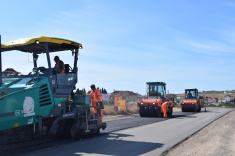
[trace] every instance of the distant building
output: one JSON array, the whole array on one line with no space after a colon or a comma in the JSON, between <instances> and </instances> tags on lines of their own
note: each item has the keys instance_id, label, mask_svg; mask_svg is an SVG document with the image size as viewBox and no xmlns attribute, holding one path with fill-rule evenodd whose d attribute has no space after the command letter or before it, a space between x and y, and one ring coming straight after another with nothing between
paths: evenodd
<instances>
[{"instance_id":1,"label":"distant building","mask_svg":"<svg viewBox=\"0 0 235 156\"><path fill-rule=\"evenodd\" d=\"M4 77L13 76L17 76L21 73L16 71L12 68L7 68L6 70L2 72L2 76Z\"/></svg>"},{"instance_id":2,"label":"distant building","mask_svg":"<svg viewBox=\"0 0 235 156\"><path fill-rule=\"evenodd\" d=\"M227 101L225 100L220 100L218 102L221 104L223 104Z\"/></svg>"},{"instance_id":3,"label":"distant building","mask_svg":"<svg viewBox=\"0 0 235 156\"><path fill-rule=\"evenodd\" d=\"M216 103L216 98L212 98L208 99L208 105L212 105L219 106L219 103Z\"/></svg>"},{"instance_id":4,"label":"distant building","mask_svg":"<svg viewBox=\"0 0 235 156\"><path fill-rule=\"evenodd\" d=\"M139 94L135 93L131 91L114 91L110 96L114 98L115 95L119 95L123 97L122 98L126 100L127 102L130 101L137 101L139 96L142 96Z\"/></svg>"},{"instance_id":5,"label":"distant building","mask_svg":"<svg viewBox=\"0 0 235 156\"><path fill-rule=\"evenodd\" d=\"M208 99L208 104L216 103L216 99Z\"/></svg>"},{"instance_id":6,"label":"distant building","mask_svg":"<svg viewBox=\"0 0 235 156\"><path fill-rule=\"evenodd\" d=\"M230 102L232 99L233 98L229 95L227 95L224 97L225 101Z\"/></svg>"}]
</instances>

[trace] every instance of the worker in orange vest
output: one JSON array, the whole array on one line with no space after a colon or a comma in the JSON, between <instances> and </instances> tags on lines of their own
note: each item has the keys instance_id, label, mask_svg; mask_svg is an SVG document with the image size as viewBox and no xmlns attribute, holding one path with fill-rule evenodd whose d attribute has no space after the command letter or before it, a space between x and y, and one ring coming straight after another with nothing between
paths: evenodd
<instances>
[{"instance_id":1,"label":"worker in orange vest","mask_svg":"<svg viewBox=\"0 0 235 156\"><path fill-rule=\"evenodd\" d=\"M167 101L163 103L162 106L162 110L164 114L164 118L168 117L167 116L168 109L169 105L169 102Z\"/></svg>"},{"instance_id":2,"label":"worker in orange vest","mask_svg":"<svg viewBox=\"0 0 235 156\"><path fill-rule=\"evenodd\" d=\"M91 104L92 106L97 107L97 102L102 102L102 97L100 91L97 89L96 89L94 84L93 84L90 86L92 91L91 91L90 95L91 99ZM100 113L101 117L101 124L102 122L103 112L102 108ZM98 109L94 108L94 113L97 114L97 110Z\"/></svg>"},{"instance_id":3,"label":"worker in orange vest","mask_svg":"<svg viewBox=\"0 0 235 156\"><path fill-rule=\"evenodd\" d=\"M58 56L55 56L54 58L55 64L56 62L55 66L55 70L57 74L59 74L64 73L65 67L64 62L61 60L60 60Z\"/></svg>"}]
</instances>

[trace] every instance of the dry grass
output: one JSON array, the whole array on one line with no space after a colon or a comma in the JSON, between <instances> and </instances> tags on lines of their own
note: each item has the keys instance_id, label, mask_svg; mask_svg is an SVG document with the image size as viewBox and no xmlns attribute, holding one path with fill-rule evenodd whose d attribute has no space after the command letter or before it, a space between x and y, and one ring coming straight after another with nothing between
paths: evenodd
<instances>
[{"instance_id":1,"label":"dry grass","mask_svg":"<svg viewBox=\"0 0 235 156\"><path fill-rule=\"evenodd\" d=\"M104 107L103 114L106 115L115 115L118 113L114 111L114 105L104 105Z\"/></svg>"},{"instance_id":2,"label":"dry grass","mask_svg":"<svg viewBox=\"0 0 235 156\"><path fill-rule=\"evenodd\" d=\"M135 101L130 101L132 102L128 102L127 105L127 112L133 114L137 114L138 113L138 109L137 102Z\"/></svg>"}]
</instances>

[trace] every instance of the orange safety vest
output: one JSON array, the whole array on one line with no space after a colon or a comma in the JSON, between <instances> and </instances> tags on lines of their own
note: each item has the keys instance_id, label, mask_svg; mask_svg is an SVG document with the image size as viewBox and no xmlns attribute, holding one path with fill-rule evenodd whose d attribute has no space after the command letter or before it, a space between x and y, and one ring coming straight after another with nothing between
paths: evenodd
<instances>
[{"instance_id":1,"label":"orange safety vest","mask_svg":"<svg viewBox=\"0 0 235 156\"><path fill-rule=\"evenodd\" d=\"M168 102L164 102L162 105L162 110L164 114L164 117L167 117L167 113L169 105L169 104L166 103Z\"/></svg>"},{"instance_id":2,"label":"orange safety vest","mask_svg":"<svg viewBox=\"0 0 235 156\"><path fill-rule=\"evenodd\" d=\"M100 91L97 89L96 88L94 93L93 90L92 90L90 94L91 100L91 102L94 107L95 104L96 107L96 102L98 101L102 101L102 97ZM93 104L94 104L94 105L93 105Z\"/></svg>"},{"instance_id":3,"label":"orange safety vest","mask_svg":"<svg viewBox=\"0 0 235 156\"><path fill-rule=\"evenodd\" d=\"M57 74L61 74L64 73L65 66L63 61L59 60L56 64L56 67L59 67L59 62L61 61L63 64L63 70L62 68L61 72L57 72Z\"/></svg>"},{"instance_id":4,"label":"orange safety vest","mask_svg":"<svg viewBox=\"0 0 235 156\"><path fill-rule=\"evenodd\" d=\"M97 89L96 88L94 93L93 90L92 90L90 94L91 100L91 105L97 107L96 101L97 102L98 101L102 101L102 97L100 91ZM103 111L101 108L101 122L102 124ZM97 109L95 107L94 109L94 113L96 114L97 113Z\"/></svg>"}]
</instances>

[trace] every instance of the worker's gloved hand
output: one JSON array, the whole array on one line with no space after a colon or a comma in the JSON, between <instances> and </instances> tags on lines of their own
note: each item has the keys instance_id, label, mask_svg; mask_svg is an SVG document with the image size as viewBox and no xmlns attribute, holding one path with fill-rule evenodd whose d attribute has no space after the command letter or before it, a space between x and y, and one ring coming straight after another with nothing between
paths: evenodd
<instances>
[{"instance_id":1,"label":"worker's gloved hand","mask_svg":"<svg viewBox=\"0 0 235 156\"><path fill-rule=\"evenodd\" d=\"M98 101L97 103L96 101L97 106L101 108L102 109L104 109L104 105L103 105L102 101Z\"/></svg>"}]
</instances>

